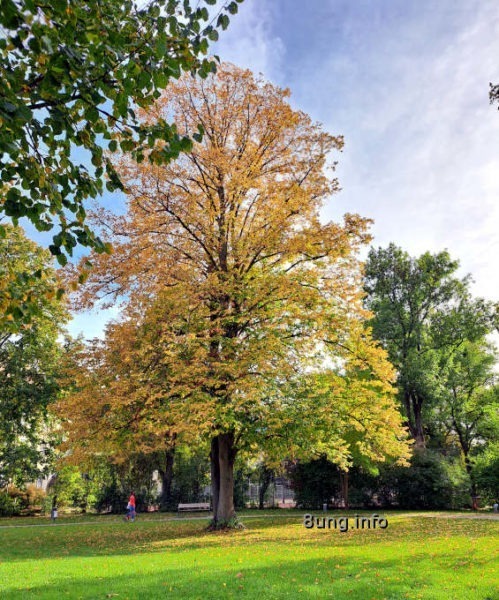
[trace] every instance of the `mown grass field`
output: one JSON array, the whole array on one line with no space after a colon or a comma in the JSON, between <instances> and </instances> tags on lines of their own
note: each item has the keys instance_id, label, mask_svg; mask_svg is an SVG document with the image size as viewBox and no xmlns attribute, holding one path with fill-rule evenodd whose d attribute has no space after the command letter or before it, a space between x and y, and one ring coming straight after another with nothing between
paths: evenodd
<instances>
[{"instance_id":1,"label":"mown grass field","mask_svg":"<svg viewBox=\"0 0 499 600\"><path fill-rule=\"evenodd\" d=\"M328 530L306 529L303 525L303 512L293 512L284 518L281 511L266 518L245 519L246 531L209 533L205 531L207 520L160 520L162 516L146 515L133 524L120 521L118 517L95 517L59 519L56 525L50 525L46 519L0 519L0 598L106 598L127 599L186 598L190 599L227 598L348 598L361 600L402 599L495 600L499 598L499 521L482 519L435 518L398 513L386 513L390 525L384 530Z\"/></svg>"}]
</instances>

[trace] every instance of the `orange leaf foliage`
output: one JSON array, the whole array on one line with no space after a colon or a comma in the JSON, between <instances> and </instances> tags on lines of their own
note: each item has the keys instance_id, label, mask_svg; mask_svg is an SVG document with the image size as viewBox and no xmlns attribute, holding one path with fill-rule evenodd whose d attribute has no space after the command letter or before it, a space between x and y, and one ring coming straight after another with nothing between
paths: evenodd
<instances>
[{"instance_id":1,"label":"orange leaf foliage","mask_svg":"<svg viewBox=\"0 0 499 600\"><path fill-rule=\"evenodd\" d=\"M172 85L151 110L140 115L144 121L173 117L181 135L202 126L204 139L172 164L157 166L145 159L140 165L123 156L116 166L127 188L128 213L119 217L99 212L93 218L106 225L115 252L91 257L94 265L76 300L79 306L88 307L98 298L124 302L123 319L108 328L105 344L88 350L74 373L75 391L59 404L59 413L71 416L71 440L85 443L90 428L99 447L138 445L145 449L175 435L187 441L232 430L241 449L285 444L289 453L299 443L304 451L323 449L346 465L355 450L381 460L384 455L407 456L405 433L393 400L392 371L383 351L373 343L363 325L366 314L361 307L361 271L356 251L369 240L369 220L346 214L343 223L320 223L320 208L338 188L337 180L327 174L328 155L342 147L342 137L333 137L286 101L290 93L231 65L222 65L217 74L203 81L187 77ZM353 405L361 416L362 426L352 426ZM318 385L316 374L326 374Z\"/></svg>"}]
</instances>

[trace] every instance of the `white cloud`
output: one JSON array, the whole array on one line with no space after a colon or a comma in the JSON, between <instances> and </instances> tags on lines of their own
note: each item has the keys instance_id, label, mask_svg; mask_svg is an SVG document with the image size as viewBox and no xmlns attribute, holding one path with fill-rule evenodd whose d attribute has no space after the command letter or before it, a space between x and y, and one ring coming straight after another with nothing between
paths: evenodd
<instances>
[{"instance_id":1,"label":"white cloud","mask_svg":"<svg viewBox=\"0 0 499 600\"><path fill-rule=\"evenodd\" d=\"M272 34L270 27L276 17L275 4L259 2L249 0L239 5L239 13L231 18L230 28L220 34L220 40L213 48L214 52L219 55L222 60L234 63L238 66L250 69L256 73L261 73L271 80L278 74L284 53L284 45L280 37Z\"/></svg>"},{"instance_id":2,"label":"white cloud","mask_svg":"<svg viewBox=\"0 0 499 600\"><path fill-rule=\"evenodd\" d=\"M488 82L499 81L499 34L496 2L486 1L473 4L458 3L455 11L436 10L431 23L423 10L417 19L398 19L396 28L392 20L377 21L374 30L359 15L350 15L344 29L350 32L352 44L341 49L332 46L330 53L314 57L315 66L296 78L292 87L301 101L301 107L323 123L330 132L345 134L345 150L339 161L338 172L343 191L323 213L329 218L336 218L345 211L355 211L375 219L375 245L384 245L393 240L413 254L448 248L452 256L461 260L463 273L471 271L476 281L475 293L494 298L499 297L499 285L494 257L499 249L499 114L488 102Z\"/></svg>"}]
</instances>

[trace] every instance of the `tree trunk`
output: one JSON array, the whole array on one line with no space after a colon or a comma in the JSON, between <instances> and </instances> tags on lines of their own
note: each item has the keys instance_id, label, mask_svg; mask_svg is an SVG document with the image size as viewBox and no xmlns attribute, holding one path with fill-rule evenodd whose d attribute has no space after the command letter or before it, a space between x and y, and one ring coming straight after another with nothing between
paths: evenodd
<instances>
[{"instance_id":1,"label":"tree trunk","mask_svg":"<svg viewBox=\"0 0 499 600\"><path fill-rule=\"evenodd\" d=\"M416 446L420 448L425 448L425 440L423 426L422 414L423 400L416 396L412 398L413 404L414 418L415 428L414 437Z\"/></svg>"},{"instance_id":2,"label":"tree trunk","mask_svg":"<svg viewBox=\"0 0 499 600\"><path fill-rule=\"evenodd\" d=\"M213 523L214 527L223 527L232 519L236 516L234 505L234 464L237 451L234 444L234 435L232 431L228 433L220 434L212 439L212 447L210 455L211 461L213 509Z\"/></svg>"},{"instance_id":3,"label":"tree trunk","mask_svg":"<svg viewBox=\"0 0 499 600\"><path fill-rule=\"evenodd\" d=\"M158 469L162 480L161 505L161 509L171 509L172 496L171 494L173 478L173 472L175 449L175 445L172 448L166 451L165 456L164 469Z\"/></svg>"},{"instance_id":4,"label":"tree trunk","mask_svg":"<svg viewBox=\"0 0 499 600\"><path fill-rule=\"evenodd\" d=\"M410 433L415 442L415 447L420 448L425 448L425 441L422 417L423 400L413 393L405 392L404 395L404 405L407 418L407 424Z\"/></svg>"},{"instance_id":5,"label":"tree trunk","mask_svg":"<svg viewBox=\"0 0 499 600\"><path fill-rule=\"evenodd\" d=\"M218 437L214 437L211 441L210 461L211 465L211 476L212 498L212 507L214 519L214 523L216 520L218 509L220 485L220 469L219 462L218 441Z\"/></svg>"},{"instance_id":6,"label":"tree trunk","mask_svg":"<svg viewBox=\"0 0 499 600\"><path fill-rule=\"evenodd\" d=\"M478 510L478 502L477 487L471 462L467 453L465 453L465 461L464 459L466 471L470 479L470 489L471 505L473 510Z\"/></svg>"},{"instance_id":7,"label":"tree trunk","mask_svg":"<svg viewBox=\"0 0 499 600\"><path fill-rule=\"evenodd\" d=\"M456 429L464 457L465 468L470 480L470 489L471 505L473 510L478 510L477 491L477 487L474 475L473 467L471 461L469 457L470 447L455 417L453 420L455 429Z\"/></svg>"},{"instance_id":8,"label":"tree trunk","mask_svg":"<svg viewBox=\"0 0 499 600\"><path fill-rule=\"evenodd\" d=\"M225 522L235 517L234 498L234 469L233 469L236 453L234 447L234 435L232 433L218 435L219 464L220 470L220 485L217 512L217 522Z\"/></svg>"},{"instance_id":9,"label":"tree trunk","mask_svg":"<svg viewBox=\"0 0 499 600\"><path fill-rule=\"evenodd\" d=\"M264 509L264 503L265 495L267 491L272 480L273 471L264 466L263 465L260 479L259 496L259 509L262 510Z\"/></svg>"},{"instance_id":10,"label":"tree trunk","mask_svg":"<svg viewBox=\"0 0 499 600\"><path fill-rule=\"evenodd\" d=\"M349 507L348 490L349 492L349 476L348 472L340 472L340 478L342 495L345 509L348 509Z\"/></svg>"}]
</instances>

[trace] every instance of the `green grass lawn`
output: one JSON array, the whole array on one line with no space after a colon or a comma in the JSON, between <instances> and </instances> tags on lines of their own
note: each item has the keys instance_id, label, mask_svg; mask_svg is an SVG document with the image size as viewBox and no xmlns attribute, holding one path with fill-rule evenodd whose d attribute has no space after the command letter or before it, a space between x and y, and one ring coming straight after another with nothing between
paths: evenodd
<instances>
[{"instance_id":1,"label":"green grass lawn","mask_svg":"<svg viewBox=\"0 0 499 600\"><path fill-rule=\"evenodd\" d=\"M292 512L284 519L281 511L266 518L247 518L245 531L211 533L204 531L208 520L163 520L157 515L144 515L135 523L124 523L116 517L95 517L60 519L56 525L45 524L47 519L0 519L0 598L107 598L148 600L158 598L258 598L350 598L359 600L408 598L482 600L499 598L498 532L499 522L491 520L417 517L402 513L387 513L389 524L387 529L349 531L306 529L303 525L303 512ZM42 522L43 526L4 527Z\"/></svg>"}]
</instances>

